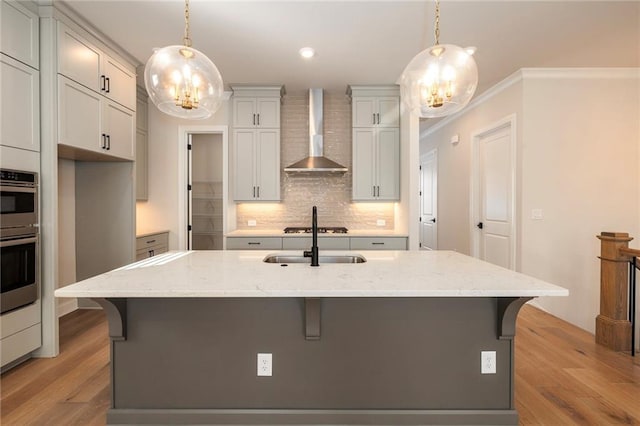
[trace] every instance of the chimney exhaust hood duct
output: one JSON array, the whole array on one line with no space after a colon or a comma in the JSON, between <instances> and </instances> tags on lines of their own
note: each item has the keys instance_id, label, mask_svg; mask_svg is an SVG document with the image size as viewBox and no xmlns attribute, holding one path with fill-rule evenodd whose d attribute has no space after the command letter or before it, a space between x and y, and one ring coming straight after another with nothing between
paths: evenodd
<instances>
[{"instance_id":1,"label":"chimney exhaust hood duct","mask_svg":"<svg viewBox=\"0 0 640 426\"><path fill-rule=\"evenodd\" d=\"M347 171L347 168L323 156L323 89L310 89L309 92L309 119L310 123L309 134L309 156L285 168L284 171L289 173L298 172L308 173L312 172L317 173L343 173Z\"/></svg>"}]
</instances>

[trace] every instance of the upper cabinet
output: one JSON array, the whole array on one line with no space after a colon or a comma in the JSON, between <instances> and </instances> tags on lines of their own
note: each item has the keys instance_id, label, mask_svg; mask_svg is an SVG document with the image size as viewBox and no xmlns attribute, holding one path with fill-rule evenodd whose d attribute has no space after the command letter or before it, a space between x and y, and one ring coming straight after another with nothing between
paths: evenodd
<instances>
[{"instance_id":1,"label":"upper cabinet","mask_svg":"<svg viewBox=\"0 0 640 426\"><path fill-rule=\"evenodd\" d=\"M352 101L353 115L353 127L399 127L399 97L368 97L358 98L354 97Z\"/></svg>"},{"instance_id":2,"label":"upper cabinet","mask_svg":"<svg viewBox=\"0 0 640 426\"><path fill-rule=\"evenodd\" d=\"M63 75L92 90L102 94L106 97L132 110L136 109L136 90L135 73L132 68L105 53L88 40L59 21L58 26L58 73Z\"/></svg>"},{"instance_id":3,"label":"upper cabinet","mask_svg":"<svg viewBox=\"0 0 640 426\"><path fill-rule=\"evenodd\" d=\"M280 109L281 97L284 93L284 86L260 86L232 85L233 92L232 109L233 136L234 192L234 201L280 201Z\"/></svg>"},{"instance_id":4,"label":"upper cabinet","mask_svg":"<svg viewBox=\"0 0 640 426\"><path fill-rule=\"evenodd\" d=\"M399 127L400 121L399 88L395 85L390 86L349 86L347 94L352 97L352 143L353 157L352 200L357 201L394 201L400 199L400 138Z\"/></svg>"},{"instance_id":5,"label":"upper cabinet","mask_svg":"<svg viewBox=\"0 0 640 426\"><path fill-rule=\"evenodd\" d=\"M0 41L0 50L6 55L35 69L39 69L39 17L36 13L17 1L12 1L0 0L0 20L1 24L0 29L1 34Z\"/></svg>"},{"instance_id":6,"label":"upper cabinet","mask_svg":"<svg viewBox=\"0 0 640 426\"><path fill-rule=\"evenodd\" d=\"M40 152L40 88L39 61L39 33L38 16L24 5L15 1L0 0L0 7L1 34L0 41L0 109L2 113L0 119L0 145L8 146L33 151Z\"/></svg>"},{"instance_id":7,"label":"upper cabinet","mask_svg":"<svg viewBox=\"0 0 640 426\"><path fill-rule=\"evenodd\" d=\"M136 199L139 201L148 199L148 98L146 90L141 87L137 87L136 127L136 154L135 158L136 166Z\"/></svg>"},{"instance_id":8,"label":"upper cabinet","mask_svg":"<svg viewBox=\"0 0 640 426\"><path fill-rule=\"evenodd\" d=\"M97 159L101 157L125 160L135 160L136 128L136 88L134 67L116 59L97 46L89 34L82 34L61 22L57 22L58 50L58 140L60 156L78 159Z\"/></svg>"}]
</instances>

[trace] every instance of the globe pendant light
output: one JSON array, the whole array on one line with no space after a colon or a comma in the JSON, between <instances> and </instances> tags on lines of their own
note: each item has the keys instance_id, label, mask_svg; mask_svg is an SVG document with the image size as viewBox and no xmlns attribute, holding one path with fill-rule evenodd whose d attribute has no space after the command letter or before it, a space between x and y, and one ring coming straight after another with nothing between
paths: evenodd
<instances>
[{"instance_id":1,"label":"globe pendant light","mask_svg":"<svg viewBox=\"0 0 640 426\"><path fill-rule=\"evenodd\" d=\"M402 73L400 80L401 96L405 104L411 112L423 118L442 117L459 111L468 104L476 89L478 81L477 67L473 58L474 48L464 49L456 45L440 44L439 39L439 0L436 0L435 39L435 45L426 49L415 56Z\"/></svg>"},{"instance_id":2,"label":"globe pendant light","mask_svg":"<svg viewBox=\"0 0 640 426\"><path fill-rule=\"evenodd\" d=\"M223 83L220 73L212 61L199 51L191 47L189 20L189 0L185 0L185 33L182 45L173 45L156 50L146 64L144 74L145 86L151 100L162 112L172 116L189 119L204 119L209 117L221 106L223 94Z\"/></svg>"}]
</instances>

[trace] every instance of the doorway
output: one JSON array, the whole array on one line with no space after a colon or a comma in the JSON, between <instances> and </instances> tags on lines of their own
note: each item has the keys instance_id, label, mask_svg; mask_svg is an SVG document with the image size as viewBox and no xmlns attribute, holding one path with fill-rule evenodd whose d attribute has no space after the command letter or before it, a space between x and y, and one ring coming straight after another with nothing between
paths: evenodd
<instances>
[{"instance_id":1,"label":"doorway","mask_svg":"<svg viewBox=\"0 0 640 426\"><path fill-rule=\"evenodd\" d=\"M188 175L189 179L188 188L188 243L187 250L221 250L223 246L223 226L224 222L223 199L223 139L220 133L204 133L202 134L189 134L188 167Z\"/></svg>"},{"instance_id":2,"label":"doorway","mask_svg":"<svg viewBox=\"0 0 640 426\"><path fill-rule=\"evenodd\" d=\"M471 233L473 238L472 256L515 271L516 266L515 237L515 156L515 115L512 115L472 135L472 216Z\"/></svg>"},{"instance_id":3,"label":"doorway","mask_svg":"<svg viewBox=\"0 0 640 426\"><path fill-rule=\"evenodd\" d=\"M421 156L420 163L420 245L420 249L427 250L437 250L437 148Z\"/></svg>"}]
</instances>

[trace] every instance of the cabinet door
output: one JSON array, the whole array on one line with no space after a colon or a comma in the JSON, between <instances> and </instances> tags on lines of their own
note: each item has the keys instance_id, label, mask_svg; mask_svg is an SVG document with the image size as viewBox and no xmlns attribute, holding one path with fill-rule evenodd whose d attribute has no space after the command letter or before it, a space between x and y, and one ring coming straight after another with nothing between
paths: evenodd
<instances>
[{"instance_id":1,"label":"cabinet door","mask_svg":"<svg viewBox=\"0 0 640 426\"><path fill-rule=\"evenodd\" d=\"M352 103L352 127L371 127L375 125L375 102L374 98L353 98Z\"/></svg>"},{"instance_id":2,"label":"cabinet door","mask_svg":"<svg viewBox=\"0 0 640 426\"><path fill-rule=\"evenodd\" d=\"M280 201L280 157L279 130L273 130L260 130L256 131L257 136L256 143L257 143L256 152L257 159L256 170L257 197L259 200Z\"/></svg>"},{"instance_id":3,"label":"cabinet door","mask_svg":"<svg viewBox=\"0 0 640 426\"><path fill-rule=\"evenodd\" d=\"M382 127L399 127L399 117L400 113L399 102L399 97L382 97L377 99L377 112L379 115L379 121L377 124Z\"/></svg>"},{"instance_id":4,"label":"cabinet door","mask_svg":"<svg viewBox=\"0 0 640 426\"><path fill-rule=\"evenodd\" d=\"M105 77L105 83L103 93L110 99L132 110L136 109L136 86L135 73L129 70L121 63L109 56L104 55L103 67L102 71Z\"/></svg>"},{"instance_id":5,"label":"cabinet door","mask_svg":"<svg viewBox=\"0 0 640 426\"><path fill-rule=\"evenodd\" d=\"M63 76L58 75L58 143L95 152L103 152L102 145L101 129L102 113L101 95L86 88Z\"/></svg>"},{"instance_id":6,"label":"cabinet door","mask_svg":"<svg viewBox=\"0 0 640 426\"><path fill-rule=\"evenodd\" d=\"M147 134L144 130L137 129L136 134L136 155L135 159L136 173L136 200L148 200L148 171Z\"/></svg>"},{"instance_id":7,"label":"cabinet door","mask_svg":"<svg viewBox=\"0 0 640 426\"><path fill-rule=\"evenodd\" d=\"M377 128L377 153L376 157L377 179L377 184L376 195L379 200L399 200L399 129L395 128Z\"/></svg>"},{"instance_id":8,"label":"cabinet door","mask_svg":"<svg viewBox=\"0 0 640 426\"><path fill-rule=\"evenodd\" d=\"M257 117L256 126L263 128L280 128L280 98L257 98Z\"/></svg>"},{"instance_id":9,"label":"cabinet door","mask_svg":"<svg viewBox=\"0 0 640 426\"><path fill-rule=\"evenodd\" d=\"M142 130L146 132L148 129L148 104L146 94L140 88L137 92L136 113L136 128Z\"/></svg>"},{"instance_id":10,"label":"cabinet door","mask_svg":"<svg viewBox=\"0 0 640 426\"><path fill-rule=\"evenodd\" d=\"M104 101L104 114L103 131L107 136L107 141L106 154L123 159L134 160L135 125L134 122L134 112L114 102L108 101Z\"/></svg>"},{"instance_id":11,"label":"cabinet door","mask_svg":"<svg viewBox=\"0 0 640 426\"><path fill-rule=\"evenodd\" d=\"M64 75L74 81L97 92L101 91L100 70L101 58L102 52L86 40L68 28L62 23L58 22L58 72Z\"/></svg>"},{"instance_id":12,"label":"cabinet door","mask_svg":"<svg viewBox=\"0 0 640 426\"><path fill-rule=\"evenodd\" d=\"M255 171L255 160L254 145L255 131L251 130L234 130L234 157L235 183L234 200L239 201L243 201L254 200L256 195L255 179L254 175Z\"/></svg>"},{"instance_id":13,"label":"cabinet door","mask_svg":"<svg viewBox=\"0 0 640 426\"><path fill-rule=\"evenodd\" d=\"M251 127L255 127L256 123L256 98L233 98L233 123L234 127L241 127L246 128Z\"/></svg>"},{"instance_id":14,"label":"cabinet door","mask_svg":"<svg viewBox=\"0 0 640 426\"><path fill-rule=\"evenodd\" d=\"M353 200L374 200L374 189L375 181L374 177L375 129L370 128L368 129L354 129L353 134L353 176L352 180L353 184Z\"/></svg>"},{"instance_id":15,"label":"cabinet door","mask_svg":"<svg viewBox=\"0 0 640 426\"><path fill-rule=\"evenodd\" d=\"M2 54L0 60L0 112L0 144L35 151L40 151L40 140L39 71Z\"/></svg>"},{"instance_id":16,"label":"cabinet door","mask_svg":"<svg viewBox=\"0 0 640 426\"><path fill-rule=\"evenodd\" d=\"M36 69L39 69L39 18L37 14L28 9L23 5L16 1L10 1L2 0L0 3L1 26L0 27L1 34L0 39L0 51L13 58Z\"/></svg>"}]
</instances>

